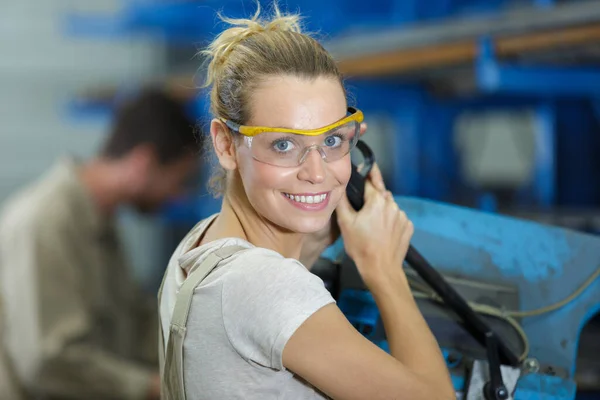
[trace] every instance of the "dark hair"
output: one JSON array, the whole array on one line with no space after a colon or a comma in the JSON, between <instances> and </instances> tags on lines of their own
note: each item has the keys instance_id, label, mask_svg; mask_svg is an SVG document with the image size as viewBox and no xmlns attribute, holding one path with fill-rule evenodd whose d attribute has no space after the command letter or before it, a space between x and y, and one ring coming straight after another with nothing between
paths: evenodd
<instances>
[{"instance_id":1,"label":"dark hair","mask_svg":"<svg viewBox=\"0 0 600 400\"><path fill-rule=\"evenodd\" d=\"M161 90L153 88L147 88L118 108L110 135L107 140L101 153L105 158L116 159L123 157L139 145L148 144L153 146L159 162L163 164L167 164L187 154L200 152L202 137L198 133L195 122L186 112L185 104Z\"/></svg>"}]
</instances>

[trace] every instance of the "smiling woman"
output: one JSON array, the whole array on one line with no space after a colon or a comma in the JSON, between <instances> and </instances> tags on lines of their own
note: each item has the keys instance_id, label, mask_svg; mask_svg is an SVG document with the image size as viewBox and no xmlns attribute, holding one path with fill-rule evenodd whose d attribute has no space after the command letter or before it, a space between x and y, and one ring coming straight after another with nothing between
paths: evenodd
<instances>
[{"instance_id":1,"label":"smiling woman","mask_svg":"<svg viewBox=\"0 0 600 400\"><path fill-rule=\"evenodd\" d=\"M159 296L163 355L163 397L169 399L281 399L321 399L329 397L347 399L409 398L414 400L451 398L453 394L440 352L412 298L401 266L414 228L386 190L377 167L367 183L364 208L358 213L352 210L344 193L351 174L350 152L361 134L362 112L348 105L342 79L334 60L315 39L300 32L298 16L281 14L276 8L272 20L258 20L259 12L251 20L226 20L234 26L221 33L205 52L209 60L207 84L211 86L211 105L214 116L210 128L213 149L223 172L223 204L219 213L199 223L184 239L170 261ZM335 210L347 251L354 259L364 279L378 301L392 344L392 355L386 354L359 334L347 321L320 280L299 261L312 237L329 241L333 214Z\"/></svg>"},{"instance_id":2,"label":"smiling woman","mask_svg":"<svg viewBox=\"0 0 600 400\"><path fill-rule=\"evenodd\" d=\"M211 126L217 155L222 166L228 171L227 188L244 189L234 201L239 201L240 197L246 197L254 212L268 220L272 226L286 235L296 233L309 233L324 228L329 221L332 213L344 192L351 171L349 158L345 158L358 135L356 122L349 133L336 128L317 136L302 135L301 131L318 128L332 124L346 116L346 103L344 93L338 80L329 76L316 77L310 80L289 74L270 78L263 78L263 85L252 95L251 116L246 125L274 127L253 137L235 135L232 142L226 141L232 134L231 130L219 120L215 120ZM308 207L305 198L326 195L319 207ZM294 129L297 133L281 132L283 128ZM298 253L287 253L297 259ZM237 143L233 147L228 143ZM310 209L313 213L304 213ZM287 195L295 196L292 200Z\"/></svg>"}]
</instances>

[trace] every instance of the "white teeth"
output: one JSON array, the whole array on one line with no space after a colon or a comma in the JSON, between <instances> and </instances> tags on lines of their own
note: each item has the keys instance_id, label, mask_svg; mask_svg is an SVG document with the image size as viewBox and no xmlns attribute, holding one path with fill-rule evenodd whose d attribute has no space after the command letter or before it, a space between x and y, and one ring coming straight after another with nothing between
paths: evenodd
<instances>
[{"instance_id":1,"label":"white teeth","mask_svg":"<svg viewBox=\"0 0 600 400\"><path fill-rule=\"evenodd\" d=\"M286 196L287 197L294 201L301 202L299 203L315 204L323 202L327 197L327 196L328 195L324 194L313 196L297 196L289 194L285 194Z\"/></svg>"}]
</instances>

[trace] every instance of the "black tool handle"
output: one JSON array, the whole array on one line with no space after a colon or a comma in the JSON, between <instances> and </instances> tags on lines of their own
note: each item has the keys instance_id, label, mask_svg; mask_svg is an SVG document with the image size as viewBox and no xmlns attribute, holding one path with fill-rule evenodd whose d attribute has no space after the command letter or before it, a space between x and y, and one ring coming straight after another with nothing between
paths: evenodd
<instances>
[{"instance_id":1,"label":"black tool handle","mask_svg":"<svg viewBox=\"0 0 600 400\"><path fill-rule=\"evenodd\" d=\"M370 148L363 141L359 140L356 145L361 152L364 158L363 166L360 173L355 165L352 165L352 170L350 179L346 190L349 201L355 210L360 210L364 204L364 195L366 178L370 172L375 162L374 154Z\"/></svg>"},{"instance_id":2,"label":"black tool handle","mask_svg":"<svg viewBox=\"0 0 600 400\"><path fill-rule=\"evenodd\" d=\"M438 271L434 269L426 259L411 245L408 250L406 257L406 261L443 301L447 306L457 314L462 321L465 328L482 346L487 347L486 334L493 331L487 324L468 304L464 299L443 277ZM519 363L519 359L512 350L507 347L505 343L496 337L498 350L499 350L501 362L505 365L517 366Z\"/></svg>"},{"instance_id":3,"label":"black tool handle","mask_svg":"<svg viewBox=\"0 0 600 400\"><path fill-rule=\"evenodd\" d=\"M486 322L472 309L464 299L431 265L411 244L405 257L407 262L444 302L449 308L455 312L462 321L465 328L483 347L487 347L486 334L493 332ZM347 186L347 193L349 201L355 210L360 210L364 204L364 188L366 177L374 165L375 159L373 152L365 143L359 140L356 147L363 153L364 163L360 173L353 164L351 177ZM502 341L496 336L497 345L502 364L516 366L520 363L516 354Z\"/></svg>"},{"instance_id":4,"label":"black tool handle","mask_svg":"<svg viewBox=\"0 0 600 400\"><path fill-rule=\"evenodd\" d=\"M506 400L510 397L507 389L503 382L501 371L501 366L499 358L498 343L498 339L493 332L488 332L486 335L486 341L489 370L490 379L484 386L483 390L484 398L487 400Z\"/></svg>"}]
</instances>

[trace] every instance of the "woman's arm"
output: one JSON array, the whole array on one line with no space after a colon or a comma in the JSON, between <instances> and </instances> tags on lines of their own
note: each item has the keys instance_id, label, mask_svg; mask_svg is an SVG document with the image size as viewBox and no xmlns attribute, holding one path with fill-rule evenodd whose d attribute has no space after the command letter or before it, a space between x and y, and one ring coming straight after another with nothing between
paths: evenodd
<instances>
[{"instance_id":1,"label":"woman's arm","mask_svg":"<svg viewBox=\"0 0 600 400\"><path fill-rule=\"evenodd\" d=\"M448 400L455 397L447 369L438 345L413 299L402 265L413 231L412 225L388 192L384 194L367 181L364 208L359 212L354 212L345 197L338 207L338 219L346 250L355 262L363 280L374 296L382 318L390 346L391 355L387 354L365 338L351 326L337 306L329 305L316 312L297 329L285 346L283 353L284 366L299 375L331 397L338 399L371 399Z\"/></svg>"},{"instance_id":2,"label":"woman's arm","mask_svg":"<svg viewBox=\"0 0 600 400\"><path fill-rule=\"evenodd\" d=\"M407 317L387 331L396 331L398 337L403 336L403 344L395 347L393 356L389 355L362 336L348 321L335 304L325 306L314 314L301 325L287 343L283 353L284 366L310 383L333 399L358 400L366 399L449 400L455 398L441 355L428 356L438 347L428 338L422 338L423 334L409 300L397 295L390 302L395 307L400 305L398 312L409 310ZM425 349L420 360L415 360L415 355L419 355L419 349ZM390 326L390 321L385 321L386 327Z\"/></svg>"}]
</instances>

